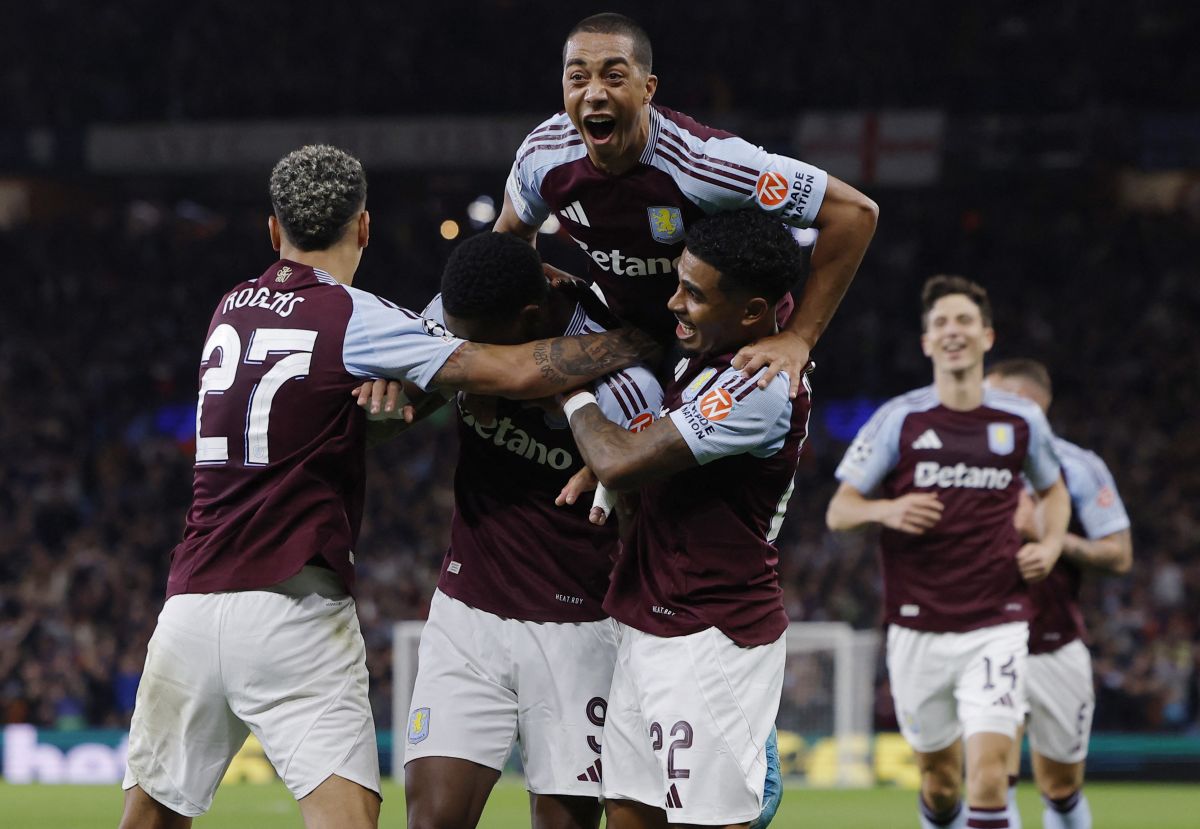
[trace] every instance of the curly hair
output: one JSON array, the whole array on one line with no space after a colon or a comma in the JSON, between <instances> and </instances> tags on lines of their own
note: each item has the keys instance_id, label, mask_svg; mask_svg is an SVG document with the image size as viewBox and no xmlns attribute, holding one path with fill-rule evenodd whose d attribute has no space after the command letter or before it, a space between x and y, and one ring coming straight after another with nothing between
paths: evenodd
<instances>
[{"instance_id":1,"label":"curly hair","mask_svg":"<svg viewBox=\"0 0 1200 829\"><path fill-rule=\"evenodd\" d=\"M775 303L791 290L798 280L804 267L803 251L787 228L776 219L755 208L706 216L693 225L687 235L686 248L694 256L715 268L720 273L722 290L729 291L727 280L743 291Z\"/></svg>"},{"instance_id":2,"label":"curly hair","mask_svg":"<svg viewBox=\"0 0 1200 829\"><path fill-rule=\"evenodd\" d=\"M444 268L441 283L443 306L447 313L465 319L478 319L485 316L506 317L516 313L528 304L540 304L547 296L548 282L542 270L540 256L530 244L508 233L485 232L465 240L453 250Z\"/></svg>"},{"instance_id":3,"label":"curly hair","mask_svg":"<svg viewBox=\"0 0 1200 829\"><path fill-rule=\"evenodd\" d=\"M564 64L566 59L566 43L579 32L619 35L629 37L632 42L632 59L639 66L645 70L647 74L651 73L653 57L651 43L648 35L640 25L630 18L622 14L608 12L592 15L578 22L569 32L564 40L563 53Z\"/></svg>"},{"instance_id":4,"label":"curly hair","mask_svg":"<svg viewBox=\"0 0 1200 829\"><path fill-rule=\"evenodd\" d=\"M366 175L358 159L335 147L327 145L308 145L289 153L274 166L270 178L269 191L274 213L289 241L303 251L325 250L342 238L347 226L365 205L367 192Z\"/></svg>"},{"instance_id":5,"label":"curly hair","mask_svg":"<svg viewBox=\"0 0 1200 829\"><path fill-rule=\"evenodd\" d=\"M991 327L993 318L991 303L986 290L979 284L959 275L935 275L926 280L921 292L922 310L922 330L927 329L929 314L935 303L944 296L961 293L978 306L984 326Z\"/></svg>"}]
</instances>

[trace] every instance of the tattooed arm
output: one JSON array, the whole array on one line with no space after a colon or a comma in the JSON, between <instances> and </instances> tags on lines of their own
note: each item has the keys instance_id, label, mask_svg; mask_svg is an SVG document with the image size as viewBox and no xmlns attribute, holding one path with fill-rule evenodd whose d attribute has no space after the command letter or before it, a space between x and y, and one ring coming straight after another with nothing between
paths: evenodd
<instances>
[{"instance_id":1,"label":"tattooed arm","mask_svg":"<svg viewBox=\"0 0 1200 829\"><path fill-rule=\"evenodd\" d=\"M638 433L625 430L605 417L598 406L593 403L576 410L570 417L570 424L574 437L587 465L604 485L614 490L633 489L652 479L663 477L698 465L692 451L670 418L660 418Z\"/></svg>"},{"instance_id":2,"label":"tattooed arm","mask_svg":"<svg viewBox=\"0 0 1200 829\"><path fill-rule=\"evenodd\" d=\"M648 361L658 354L658 346L650 337L635 329L620 329L599 334L545 339L514 346L500 346L467 342L456 350L434 377L431 385L478 394L523 399L546 397L574 389L599 377L641 361Z\"/></svg>"}]
</instances>

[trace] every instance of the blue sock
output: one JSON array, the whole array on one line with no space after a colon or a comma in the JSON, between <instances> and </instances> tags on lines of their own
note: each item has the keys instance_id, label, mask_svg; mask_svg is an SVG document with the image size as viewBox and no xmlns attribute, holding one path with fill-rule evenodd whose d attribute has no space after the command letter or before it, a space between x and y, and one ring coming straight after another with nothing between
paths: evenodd
<instances>
[{"instance_id":1,"label":"blue sock","mask_svg":"<svg viewBox=\"0 0 1200 829\"><path fill-rule=\"evenodd\" d=\"M1043 814L1043 829L1092 829L1092 818L1088 801L1080 789L1072 794L1062 799L1052 799L1042 796L1046 807Z\"/></svg>"}]
</instances>

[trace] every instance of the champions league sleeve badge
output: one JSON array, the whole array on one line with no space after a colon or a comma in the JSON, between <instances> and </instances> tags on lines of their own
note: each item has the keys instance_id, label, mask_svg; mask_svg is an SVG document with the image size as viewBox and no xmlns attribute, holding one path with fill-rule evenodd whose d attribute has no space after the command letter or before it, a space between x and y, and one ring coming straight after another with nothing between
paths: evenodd
<instances>
[{"instance_id":1,"label":"champions league sleeve badge","mask_svg":"<svg viewBox=\"0 0 1200 829\"><path fill-rule=\"evenodd\" d=\"M991 452L998 455L1007 455L1013 453L1015 446L1015 433L1012 424L1006 423L989 423L988 428L988 445Z\"/></svg>"},{"instance_id":2,"label":"champions league sleeve badge","mask_svg":"<svg viewBox=\"0 0 1200 829\"><path fill-rule=\"evenodd\" d=\"M666 206L652 206L647 209L651 235L654 240L666 244L673 244L683 240L685 232L681 211L678 207Z\"/></svg>"}]
</instances>

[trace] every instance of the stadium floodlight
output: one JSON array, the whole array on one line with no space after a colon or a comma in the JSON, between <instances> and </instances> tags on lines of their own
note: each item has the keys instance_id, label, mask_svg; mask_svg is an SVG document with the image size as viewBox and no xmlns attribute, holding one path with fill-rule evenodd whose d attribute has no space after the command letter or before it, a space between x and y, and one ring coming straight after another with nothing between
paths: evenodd
<instances>
[{"instance_id":1,"label":"stadium floodlight","mask_svg":"<svg viewBox=\"0 0 1200 829\"><path fill-rule=\"evenodd\" d=\"M467 215L473 228L479 229L495 220L497 213L494 199L487 195L480 195L467 206Z\"/></svg>"},{"instance_id":2,"label":"stadium floodlight","mask_svg":"<svg viewBox=\"0 0 1200 829\"><path fill-rule=\"evenodd\" d=\"M450 218L442 222L439 229L441 237L446 240L454 240L460 235L460 227L458 223Z\"/></svg>"},{"instance_id":3,"label":"stadium floodlight","mask_svg":"<svg viewBox=\"0 0 1200 829\"><path fill-rule=\"evenodd\" d=\"M560 228L560 221L551 213L539 228L539 232L545 234L554 234L558 232Z\"/></svg>"}]
</instances>

